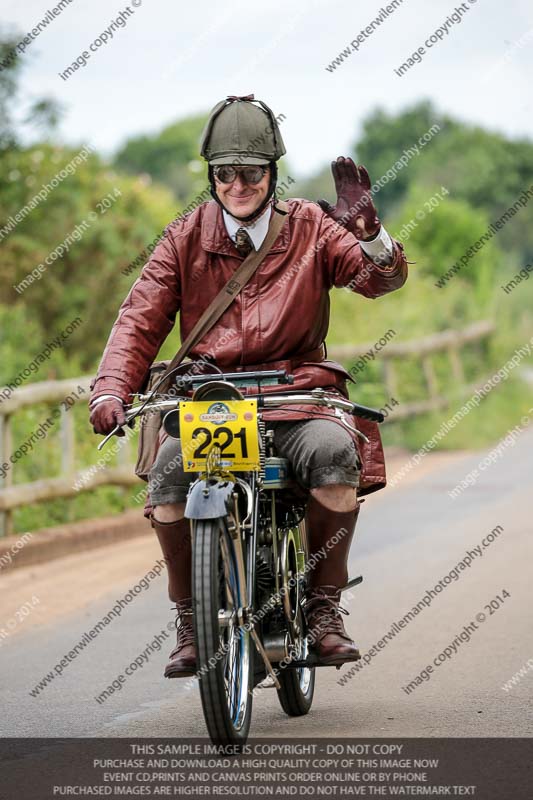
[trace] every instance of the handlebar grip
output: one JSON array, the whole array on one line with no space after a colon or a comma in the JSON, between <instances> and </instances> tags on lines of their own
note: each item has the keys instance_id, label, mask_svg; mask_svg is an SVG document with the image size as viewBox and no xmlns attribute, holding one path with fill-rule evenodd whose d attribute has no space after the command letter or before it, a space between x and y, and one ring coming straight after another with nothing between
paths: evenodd
<instances>
[{"instance_id":1,"label":"handlebar grip","mask_svg":"<svg viewBox=\"0 0 533 800\"><path fill-rule=\"evenodd\" d=\"M379 411L368 407L357 404L353 404L352 414L368 420L377 422L378 423L382 423L385 418L383 414Z\"/></svg>"}]
</instances>

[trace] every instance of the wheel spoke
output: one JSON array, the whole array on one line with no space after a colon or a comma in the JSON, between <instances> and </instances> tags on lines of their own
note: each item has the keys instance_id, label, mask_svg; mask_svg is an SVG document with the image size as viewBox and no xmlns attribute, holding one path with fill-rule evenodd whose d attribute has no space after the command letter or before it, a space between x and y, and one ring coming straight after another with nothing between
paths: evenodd
<instances>
[{"instance_id":1,"label":"wheel spoke","mask_svg":"<svg viewBox=\"0 0 533 800\"><path fill-rule=\"evenodd\" d=\"M224 575L225 579L224 585L228 606L227 610L235 612L228 630L228 650L225 661L225 684L229 710L232 720L236 719L240 711L240 704L242 680L241 670L239 666L239 661L242 632L236 623L235 610L239 602L239 598L236 593L237 582L235 564L230 558L229 549L225 541L221 546Z\"/></svg>"},{"instance_id":2,"label":"wheel spoke","mask_svg":"<svg viewBox=\"0 0 533 800\"><path fill-rule=\"evenodd\" d=\"M209 668L200 673L200 689L206 722L212 739L216 742L241 741L246 738L250 720L252 697L249 691L252 661L250 636L238 625L238 611L247 605L246 598L241 596L234 546L224 521L209 521L198 522L198 528L202 533L202 546L195 549L195 576L202 575L202 580L198 584L201 596L196 596L198 616L204 626L202 634L198 636L198 654L199 666ZM212 619L216 612L217 622Z\"/></svg>"}]
</instances>

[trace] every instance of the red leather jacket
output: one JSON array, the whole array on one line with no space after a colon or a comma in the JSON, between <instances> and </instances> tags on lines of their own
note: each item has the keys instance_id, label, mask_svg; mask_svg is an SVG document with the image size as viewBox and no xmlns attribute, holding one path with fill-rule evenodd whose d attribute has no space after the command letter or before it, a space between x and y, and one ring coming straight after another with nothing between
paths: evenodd
<instances>
[{"instance_id":1,"label":"red leather jacket","mask_svg":"<svg viewBox=\"0 0 533 800\"><path fill-rule=\"evenodd\" d=\"M295 375L295 388L331 387L345 394L348 374L341 365L324 359L320 349L328 331L330 305L329 290L334 287L348 287L367 297L375 298L401 287L407 278L407 267L401 243L395 241L393 262L390 267L379 267L364 254L354 236L331 220L315 203L293 198L281 233L254 276L216 324L194 348L190 357L213 356L220 367L233 369L247 367L289 368ZM93 386L92 399L102 394L117 394L128 403L143 384L149 368L174 325L178 310L182 340L243 260L226 231L220 207L213 199L170 225L122 305L106 346ZM377 424L357 419L358 426L370 440L370 444L358 444L363 467L361 488L365 493L385 485L384 458ZM303 413L286 410L268 411L269 419L303 419ZM331 417L328 411L306 407L306 416Z\"/></svg>"}]
</instances>

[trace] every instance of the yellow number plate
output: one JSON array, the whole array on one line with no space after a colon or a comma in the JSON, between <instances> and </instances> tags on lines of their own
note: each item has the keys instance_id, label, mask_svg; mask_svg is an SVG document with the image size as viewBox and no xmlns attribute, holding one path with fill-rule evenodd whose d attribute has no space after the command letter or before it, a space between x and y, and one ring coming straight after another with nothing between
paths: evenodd
<instances>
[{"instance_id":1,"label":"yellow number plate","mask_svg":"<svg viewBox=\"0 0 533 800\"><path fill-rule=\"evenodd\" d=\"M183 467L186 472L205 470L207 456L217 446L220 450L220 465L223 469L237 471L251 471L259 469L259 445L257 423L257 400L252 400L226 401L188 401L180 404L180 436L183 455Z\"/></svg>"}]
</instances>

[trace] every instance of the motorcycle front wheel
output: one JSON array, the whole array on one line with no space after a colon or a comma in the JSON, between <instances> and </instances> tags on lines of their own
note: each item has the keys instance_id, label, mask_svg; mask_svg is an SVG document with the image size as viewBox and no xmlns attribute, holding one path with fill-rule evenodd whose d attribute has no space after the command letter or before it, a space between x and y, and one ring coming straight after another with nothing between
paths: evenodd
<instances>
[{"instance_id":1,"label":"motorcycle front wheel","mask_svg":"<svg viewBox=\"0 0 533 800\"><path fill-rule=\"evenodd\" d=\"M252 711L253 643L249 632L238 623L237 610L248 605L239 581L235 551L225 518L193 521L193 581L194 621L197 655L197 669L203 713L210 738L215 745L237 745L245 743L249 732Z\"/></svg>"}]
</instances>

